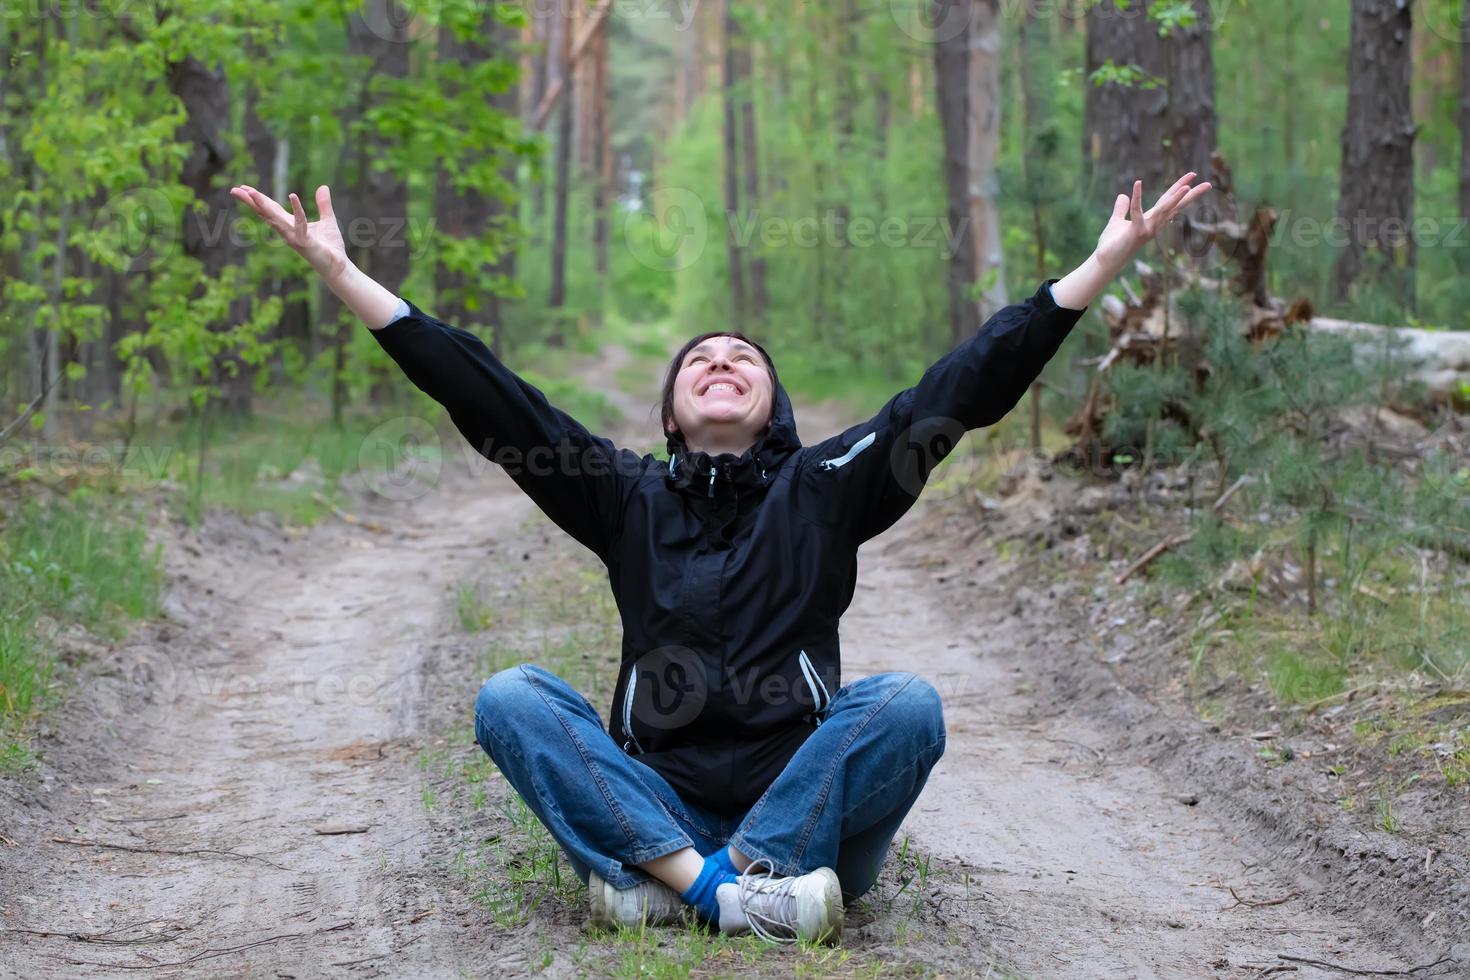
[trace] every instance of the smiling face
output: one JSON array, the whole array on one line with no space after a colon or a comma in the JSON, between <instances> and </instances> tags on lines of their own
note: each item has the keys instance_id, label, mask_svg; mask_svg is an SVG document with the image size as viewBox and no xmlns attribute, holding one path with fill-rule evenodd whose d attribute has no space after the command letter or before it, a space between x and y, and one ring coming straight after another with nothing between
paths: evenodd
<instances>
[{"instance_id":1,"label":"smiling face","mask_svg":"<svg viewBox=\"0 0 1470 980\"><path fill-rule=\"evenodd\" d=\"M670 432L678 431L689 448L715 454L726 452L740 454L753 445L767 429L772 415L773 393L772 375L761 352L743 340L732 336L718 335L700 340L683 355L673 379L671 398L672 418L666 423Z\"/></svg>"}]
</instances>

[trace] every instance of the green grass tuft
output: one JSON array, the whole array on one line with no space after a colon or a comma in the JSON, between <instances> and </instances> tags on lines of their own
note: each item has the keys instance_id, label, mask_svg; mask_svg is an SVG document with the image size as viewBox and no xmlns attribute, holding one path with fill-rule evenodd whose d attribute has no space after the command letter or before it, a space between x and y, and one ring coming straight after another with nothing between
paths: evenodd
<instances>
[{"instance_id":1,"label":"green grass tuft","mask_svg":"<svg viewBox=\"0 0 1470 980\"><path fill-rule=\"evenodd\" d=\"M160 547L150 547L138 518L82 487L65 499L26 502L0 524L0 771L17 772L35 765L25 739L28 726L53 700L55 656L38 626L44 619L59 628L77 624L107 638L121 637L128 621L157 614L161 591Z\"/></svg>"}]
</instances>

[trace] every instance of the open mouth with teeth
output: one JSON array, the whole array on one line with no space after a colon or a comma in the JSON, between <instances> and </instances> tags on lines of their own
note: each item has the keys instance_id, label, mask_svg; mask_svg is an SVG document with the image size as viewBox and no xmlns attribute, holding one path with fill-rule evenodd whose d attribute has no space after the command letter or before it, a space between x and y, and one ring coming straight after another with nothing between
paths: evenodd
<instances>
[{"instance_id":1,"label":"open mouth with teeth","mask_svg":"<svg viewBox=\"0 0 1470 980\"><path fill-rule=\"evenodd\" d=\"M701 396L715 392L722 391L738 394L744 394L743 390L734 382L721 380L710 383L701 391Z\"/></svg>"}]
</instances>

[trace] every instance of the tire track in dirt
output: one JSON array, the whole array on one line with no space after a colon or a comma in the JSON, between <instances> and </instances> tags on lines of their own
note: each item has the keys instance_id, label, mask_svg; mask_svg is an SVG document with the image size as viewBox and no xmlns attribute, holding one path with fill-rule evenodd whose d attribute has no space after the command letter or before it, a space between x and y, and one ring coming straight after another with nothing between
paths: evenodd
<instances>
[{"instance_id":1,"label":"tire track in dirt","mask_svg":"<svg viewBox=\"0 0 1470 980\"><path fill-rule=\"evenodd\" d=\"M1378 970L1400 970L1434 961L1436 954L1393 939L1391 922L1364 923L1320 909L1320 882L1307 880L1197 803L1196 791L1218 791L1221 787L1176 785L1121 745L1104 719L1090 717L1089 704L1104 695L1127 697L1091 659L1092 644L1016 561L997 561L990 549L953 547L921 504L892 531L863 547L855 601L842 622L845 680L882 670L911 669L935 683L946 705L948 748L902 831L930 854L968 867L995 921L994 941L1003 958L1031 975L1062 978L1253 977L1289 965L1278 953ZM1048 691L1048 671L1078 672L1091 687L1073 701ZM1298 963L1294 977L1342 976ZM1250 908L1235 901L1230 886L1245 902L1267 902L1295 894L1288 902ZM1457 966L1446 964L1418 976L1453 976Z\"/></svg>"},{"instance_id":2,"label":"tire track in dirt","mask_svg":"<svg viewBox=\"0 0 1470 980\"><path fill-rule=\"evenodd\" d=\"M412 760L422 743L419 665L427 645L449 628L448 590L497 545L497 530L517 527L535 509L502 474L485 472L472 485L447 477L417 501L394 503L374 497L356 525L331 519L290 540L268 525L216 514L195 534L164 523L153 531L165 542L167 625L135 641L131 654L147 661L150 691L104 708L82 740L115 760L96 781L52 792L53 821L40 821L22 844L28 865L5 875L14 890L1 904L22 910L0 937L0 974L19 977L109 975L140 966L158 977L221 970L233 976L322 976L389 967L394 975L455 975L483 964L490 951L464 943L429 865L427 821ZM45 934L70 932L107 939L83 941ZM106 842L108 848L54 840Z\"/></svg>"}]
</instances>

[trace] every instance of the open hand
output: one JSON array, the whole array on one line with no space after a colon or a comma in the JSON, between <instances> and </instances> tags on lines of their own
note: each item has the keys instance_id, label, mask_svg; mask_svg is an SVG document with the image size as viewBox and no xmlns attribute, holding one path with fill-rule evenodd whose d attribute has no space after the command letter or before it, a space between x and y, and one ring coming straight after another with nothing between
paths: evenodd
<instances>
[{"instance_id":1,"label":"open hand","mask_svg":"<svg viewBox=\"0 0 1470 980\"><path fill-rule=\"evenodd\" d=\"M231 187L230 194L247 204L276 231L287 244L304 257L319 274L329 280L340 275L348 266L344 240L332 207L329 188L323 184L316 190L316 202L320 217L317 221L309 222L301 202L294 192L289 195L293 213L288 213L276 202L248 184Z\"/></svg>"},{"instance_id":2,"label":"open hand","mask_svg":"<svg viewBox=\"0 0 1470 980\"><path fill-rule=\"evenodd\" d=\"M1109 278L1120 273L1141 247L1152 239L1181 210L1211 190L1209 181L1193 187L1189 184L1198 175L1190 171L1164 193L1154 207L1146 212L1142 212L1143 194L1141 181L1135 181L1131 201L1126 194L1118 194L1110 221L1100 236L1095 254Z\"/></svg>"}]
</instances>

